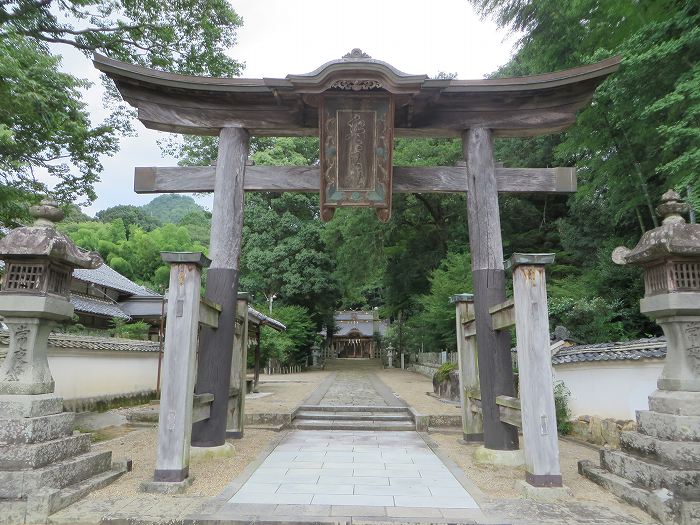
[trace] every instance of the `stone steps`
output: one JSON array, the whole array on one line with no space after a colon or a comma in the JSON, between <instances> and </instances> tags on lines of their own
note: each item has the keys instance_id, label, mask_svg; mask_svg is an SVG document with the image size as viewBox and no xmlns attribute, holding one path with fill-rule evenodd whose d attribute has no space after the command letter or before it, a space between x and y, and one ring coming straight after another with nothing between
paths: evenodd
<instances>
[{"instance_id":1,"label":"stone steps","mask_svg":"<svg viewBox=\"0 0 700 525\"><path fill-rule=\"evenodd\" d=\"M657 461L662 462L679 469L700 469L700 442L689 442L667 441L633 431L626 431L620 433L620 445L622 450L634 454L651 458Z\"/></svg>"},{"instance_id":2,"label":"stone steps","mask_svg":"<svg viewBox=\"0 0 700 525\"><path fill-rule=\"evenodd\" d=\"M366 421L412 421L410 414L395 413L351 412L344 413L342 412L322 412L300 411L295 416L295 420L343 420Z\"/></svg>"},{"instance_id":3,"label":"stone steps","mask_svg":"<svg viewBox=\"0 0 700 525\"><path fill-rule=\"evenodd\" d=\"M578 463L579 473L623 500L640 508L665 524L684 523L679 520L679 507L680 501L674 498L672 493L664 489L652 491L636 485L624 478L596 466L591 461L583 460ZM687 525L692 522L686 521Z\"/></svg>"},{"instance_id":4,"label":"stone steps","mask_svg":"<svg viewBox=\"0 0 700 525\"><path fill-rule=\"evenodd\" d=\"M8 470L37 469L52 463L87 452L90 448L90 434L79 434L49 441L22 446L10 445L0 445L0 471Z\"/></svg>"},{"instance_id":5,"label":"stone steps","mask_svg":"<svg viewBox=\"0 0 700 525\"><path fill-rule=\"evenodd\" d=\"M0 445L25 444L31 444L54 440L63 437L71 436L75 415L72 411L54 414L27 418L22 418L0 419Z\"/></svg>"},{"instance_id":6,"label":"stone steps","mask_svg":"<svg viewBox=\"0 0 700 525\"><path fill-rule=\"evenodd\" d=\"M700 441L700 416L684 416L651 411L637 411L637 428L638 432L664 440L679 441Z\"/></svg>"},{"instance_id":7,"label":"stone steps","mask_svg":"<svg viewBox=\"0 0 700 525\"><path fill-rule=\"evenodd\" d=\"M384 421L366 421L344 420L321 421L309 420L303 420L292 423L294 427L301 430L340 430L363 431L415 431L415 423L411 421L388 422Z\"/></svg>"},{"instance_id":8,"label":"stone steps","mask_svg":"<svg viewBox=\"0 0 700 525\"><path fill-rule=\"evenodd\" d=\"M296 429L311 430L339 430L390 431L409 431L416 430L416 425L412 413L405 407L375 406L356 406L306 405L301 407L296 411L292 424Z\"/></svg>"},{"instance_id":9,"label":"stone steps","mask_svg":"<svg viewBox=\"0 0 700 525\"><path fill-rule=\"evenodd\" d=\"M0 498L23 498L43 488L63 488L80 482L111 469L111 451L98 452L92 451L67 459L62 460L41 468L32 470L0 471Z\"/></svg>"},{"instance_id":10,"label":"stone steps","mask_svg":"<svg viewBox=\"0 0 700 525\"><path fill-rule=\"evenodd\" d=\"M637 485L653 490L665 488L682 497L696 500L700 499L700 470L674 470L649 458L638 457L624 452L613 450L601 450L601 467L620 477L624 478Z\"/></svg>"},{"instance_id":11,"label":"stone steps","mask_svg":"<svg viewBox=\"0 0 700 525\"><path fill-rule=\"evenodd\" d=\"M71 485L62 488L50 496L48 503L48 514L54 513L80 500L92 492L108 485L114 481L126 472L125 466L121 465L115 465L110 470L98 474Z\"/></svg>"}]
</instances>

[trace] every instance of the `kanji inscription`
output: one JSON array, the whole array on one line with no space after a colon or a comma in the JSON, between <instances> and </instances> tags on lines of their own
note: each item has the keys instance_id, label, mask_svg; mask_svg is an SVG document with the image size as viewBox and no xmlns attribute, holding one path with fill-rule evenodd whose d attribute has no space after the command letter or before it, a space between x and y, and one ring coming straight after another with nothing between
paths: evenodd
<instances>
[{"instance_id":1,"label":"kanji inscription","mask_svg":"<svg viewBox=\"0 0 700 525\"><path fill-rule=\"evenodd\" d=\"M338 207L375 207L379 219L385 223L389 218L391 207L391 190L393 126L393 101L389 95L354 95L333 96L327 95L322 98L320 114L321 146L321 218L326 221L330 220Z\"/></svg>"}]
</instances>

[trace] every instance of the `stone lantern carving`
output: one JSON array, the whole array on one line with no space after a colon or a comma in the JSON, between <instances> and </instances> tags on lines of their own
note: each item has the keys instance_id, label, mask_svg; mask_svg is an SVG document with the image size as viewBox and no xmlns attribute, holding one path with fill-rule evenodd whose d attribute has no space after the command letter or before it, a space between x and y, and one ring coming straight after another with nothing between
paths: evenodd
<instances>
[{"instance_id":1,"label":"stone lantern carving","mask_svg":"<svg viewBox=\"0 0 700 525\"><path fill-rule=\"evenodd\" d=\"M79 248L66 236L55 229L54 224L63 218L63 213L54 202L43 200L41 204L30 208L30 214L36 219L33 225L12 230L0 242L0 256L5 262L5 271L0 292L0 312L10 332L10 343L7 355L0 370L0 394L44 394L53 392L54 384L47 362L47 345L49 333L58 321L69 319L73 316L73 307L70 302L70 287L72 272L75 268L95 268L103 263L98 254L87 252Z\"/></svg>"},{"instance_id":2,"label":"stone lantern carving","mask_svg":"<svg viewBox=\"0 0 700 525\"><path fill-rule=\"evenodd\" d=\"M613 262L641 266L644 270L645 296L640 302L640 311L657 322L662 328L667 340L667 354L663 370L657 382L658 389L649 396L649 410L637 410L637 431L622 432L620 438L621 450L602 450L600 468L587 461L579 461L579 472L628 502L638 505L665 524L700 524L700 225L686 223L682 216L689 208L675 191L669 190L663 196L657 212L663 219L662 225L644 234L634 249L618 248L613 252Z\"/></svg>"}]
</instances>

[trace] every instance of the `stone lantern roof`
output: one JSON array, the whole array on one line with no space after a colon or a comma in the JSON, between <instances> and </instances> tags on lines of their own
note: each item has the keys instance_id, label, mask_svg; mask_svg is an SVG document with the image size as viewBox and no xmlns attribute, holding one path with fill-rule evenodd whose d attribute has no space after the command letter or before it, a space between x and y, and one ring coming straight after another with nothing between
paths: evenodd
<instances>
[{"instance_id":1,"label":"stone lantern roof","mask_svg":"<svg viewBox=\"0 0 700 525\"><path fill-rule=\"evenodd\" d=\"M700 224L687 224L682 215L690 210L688 204L682 201L680 195L672 189L663 194L660 205L656 209L657 214L663 218L662 225L644 233L637 245L631 250L624 247L618 247L613 252L613 261L618 264L626 264L646 266L661 261L670 257L691 258L700 257Z\"/></svg>"},{"instance_id":2,"label":"stone lantern roof","mask_svg":"<svg viewBox=\"0 0 700 525\"><path fill-rule=\"evenodd\" d=\"M21 227L11 230L4 238L0 239L0 259L45 259L64 264L73 268L94 269L103 264L102 258L95 252L91 252L81 249L69 238L55 228L55 224L63 219L64 213L55 202L48 200L42 200L40 204L30 208L30 215L36 219L33 225Z\"/></svg>"}]
</instances>

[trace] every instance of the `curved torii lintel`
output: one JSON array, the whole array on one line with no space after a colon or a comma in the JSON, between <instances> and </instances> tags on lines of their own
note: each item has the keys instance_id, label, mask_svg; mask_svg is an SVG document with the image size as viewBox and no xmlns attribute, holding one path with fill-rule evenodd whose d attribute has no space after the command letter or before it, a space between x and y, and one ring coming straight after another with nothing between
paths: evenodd
<instances>
[{"instance_id":1,"label":"curved torii lintel","mask_svg":"<svg viewBox=\"0 0 700 525\"><path fill-rule=\"evenodd\" d=\"M521 77L467 80L451 79L430 79L425 75L411 75L401 72L384 62L369 58L356 49L342 59L330 61L311 73L277 78L221 78L181 75L133 65L96 54L93 64L113 80L124 99L138 110L139 118L146 127L171 132L215 136L222 127L245 127L251 134L261 136L312 136L318 134L318 94L328 90L378 90L393 93L396 106L394 127L396 136L421 137L458 137L465 128L482 127L491 129L496 136L533 136L564 130L575 121L576 112L589 103L596 87L610 74L618 69L622 57L617 56L594 64L547 74Z\"/></svg>"}]
</instances>

